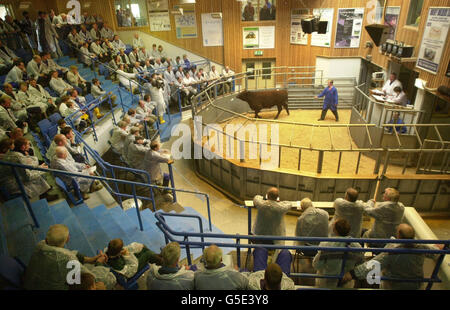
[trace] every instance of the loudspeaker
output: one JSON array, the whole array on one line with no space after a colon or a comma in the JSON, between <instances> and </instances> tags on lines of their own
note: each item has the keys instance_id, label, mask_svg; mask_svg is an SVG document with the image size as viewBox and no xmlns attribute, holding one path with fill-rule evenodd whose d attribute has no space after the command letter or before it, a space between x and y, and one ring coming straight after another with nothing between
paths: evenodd
<instances>
[{"instance_id":1,"label":"loudspeaker","mask_svg":"<svg viewBox=\"0 0 450 310\"><path fill-rule=\"evenodd\" d=\"M414 46L399 46L398 49L397 55L395 56L402 58L407 58L412 57L414 50Z\"/></svg>"},{"instance_id":2,"label":"loudspeaker","mask_svg":"<svg viewBox=\"0 0 450 310\"><path fill-rule=\"evenodd\" d=\"M441 86L439 87L438 88L438 92L442 94L450 97L450 88L445 86Z\"/></svg>"},{"instance_id":3,"label":"loudspeaker","mask_svg":"<svg viewBox=\"0 0 450 310\"><path fill-rule=\"evenodd\" d=\"M373 24L371 25L366 25L365 28L371 38L374 42L376 46L379 46L386 42L387 38L389 34L388 32L389 26L380 24Z\"/></svg>"},{"instance_id":4,"label":"loudspeaker","mask_svg":"<svg viewBox=\"0 0 450 310\"><path fill-rule=\"evenodd\" d=\"M313 31L313 20L303 20L302 18L301 23L302 29L304 33L311 34Z\"/></svg>"},{"instance_id":5,"label":"loudspeaker","mask_svg":"<svg viewBox=\"0 0 450 310\"><path fill-rule=\"evenodd\" d=\"M319 21L317 25L317 30L318 34L326 34L327 29L328 21Z\"/></svg>"}]
</instances>

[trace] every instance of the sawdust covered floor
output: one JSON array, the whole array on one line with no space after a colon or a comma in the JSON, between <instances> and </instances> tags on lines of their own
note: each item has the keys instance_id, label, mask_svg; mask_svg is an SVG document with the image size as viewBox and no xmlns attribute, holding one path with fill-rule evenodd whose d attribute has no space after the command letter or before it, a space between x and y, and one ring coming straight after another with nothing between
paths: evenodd
<instances>
[{"instance_id":1,"label":"sawdust covered floor","mask_svg":"<svg viewBox=\"0 0 450 310\"><path fill-rule=\"evenodd\" d=\"M357 149L358 147L351 137L347 127L314 127L305 125L274 123L264 121L264 119L274 119L276 111L259 112L262 119L257 121L249 121L241 117L233 117L224 122L219 124L223 131L227 132L227 126L232 125L237 132L236 136L251 142L245 142L245 161L241 163L238 156L239 150L238 142L220 133L217 137L215 132L211 133L208 147L208 140L204 137L203 142L205 147L216 153L221 154L233 163L250 168L257 168L295 173L317 174L319 151L304 150L299 151L299 147L322 149ZM376 162L365 153L350 151L341 152L335 151L324 151L322 171L321 175L333 176L338 174L339 159L341 155L339 176L352 176L356 174L372 178ZM324 121L317 121L322 111L318 110L291 110L289 115L283 110L278 120L307 124L336 124L333 114L329 110ZM261 132L266 132L268 137L272 137L269 141L274 143L278 137L278 144L285 145L281 147L281 151L269 146L265 152L264 148L262 154L273 151L271 159L262 160L261 166L259 161L260 147L258 143ZM351 110L339 110L340 124L349 124L350 120ZM391 164L386 172L392 174L401 174L403 167ZM405 173L414 173L415 169L409 168ZM272 130L278 130L278 134L272 136ZM255 129L252 135L248 129L252 127ZM250 113L245 115L252 118L254 113ZM220 150L220 144L222 144L222 150ZM384 169L382 164L380 169ZM358 159L360 155L359 166Z\"/></svg>"}]
</instances>

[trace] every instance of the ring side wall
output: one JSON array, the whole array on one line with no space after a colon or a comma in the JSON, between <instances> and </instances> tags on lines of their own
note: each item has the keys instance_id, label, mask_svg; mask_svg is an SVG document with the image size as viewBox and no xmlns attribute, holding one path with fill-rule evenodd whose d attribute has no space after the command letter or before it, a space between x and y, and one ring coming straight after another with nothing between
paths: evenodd
<instances>
[{"instance_id":1,"label":"ring side wall","mask_svg":"<svg viewBox=\"0 0 450 310\"><path fill-rule=\"evenodd\" d=\"M346 155L342 156L342 171L347 173L337 174L335 169L337 165L338 152L331 152L323 157L324 168L321 174L316 174L316 170L318 152L303 150L301 165L305 166L306 155L309 151L311 165L309 171L297 170L297 164L293 167L285 167L284 158L298 164L298 150L282 150L280 169L272 169L268 170L260 169L259 159L242 162L234 159L230 160L216 154L216 159L204 155L212 150L207 147L203 150L202 159L195 159L195 168L198 173L227 194L239 200L251 199L254 195L266 191L268 187L275 186L280 188L280 193L287 200L298 200L308 197L315 201L331 201L338 197L342 197L347 187L355 187L360 193L360 200L374 198L377 176L372 173L375 162L373 155L367 152L362 154L359 174L351 173L348 167L354 166L357 159L357 152L346 160ZM443 178L401 175L401 166L388 166L386 177L381 180L380 188L393 186L399 189L402 194L402 201L407 205L414 205L418 211L449 211L449 188L450 182L448 178ZM202 122L209 125L213 123L224 125L224 121L229 123L234 121L238 124L246 123L244 119L213 107L208 107L197 114L202 117ZM237 113L253 117L253 113L247 104L231 96L225 98L217 99L214 104ZM365 131L354 127L350 131L353 147L365 147L369 145ZM363 123L359 113L353 110L341 110L341 118L348 123ZM385 139L381 142L384 130L377 128L370 128L373 143L383 144L392 143ZM273 109L260 112L263 118L273 119L277 111ZM292 110L291 114L300 113L311 113L317 118L321 110ZM289 120L284 109L280 116L280 120ZM413 144L411 137L406 137L402 143ZM327 117L331 124L333 122L331 113ZM201 145L193 141L193 146L201 147ZM410 167L406 172L415 173ZM227 149L225 137L223 149ZM216 140L215 134L211 134L211 138ZM248 145L245 151L248 157ZM282 129L279 136L283 137ZM380 192L377 198L381 199ZM202 144L206 142L205 137Z\"/></svg>"}]
</instances>

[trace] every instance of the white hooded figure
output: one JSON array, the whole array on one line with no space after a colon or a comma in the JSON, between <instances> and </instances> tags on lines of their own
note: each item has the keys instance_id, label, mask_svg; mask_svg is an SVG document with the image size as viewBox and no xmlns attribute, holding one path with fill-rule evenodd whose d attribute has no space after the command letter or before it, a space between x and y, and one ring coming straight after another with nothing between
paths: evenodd
<instances>
[{"instance_id":1,"label":"white hooded figure","mask_svg":"<svg viewBox=\"0 0 450 310\"><path fill-rule=\"evenodd\" d=\"M296 236L301 237L328 237L328 225L329 215L326 211L321 209L315 208L309 198L304 198L301 202L301 208L303 212L297 221L296 230ZM300 241L296 244L301 245L318 245L320 242L304 242Z\"/></svg>"},{"instance_id":2,"label":"white hooded figure","mask_svg":"<svg viewBox=\"0 0 450 310\"><path fill-rule=\"evenodd\" d=\"M164 92L162 88L158 87L155 86L149 83L146 84L146 85L150 92L151 97L154 102L156 102L157 114L160 118L161 123L165 123L161 121L166 110L166 105L164 99Z\"/></svg>"},{"instance_id":3,"label":"white hooded figure","mask_svg":"<svg viewBox=\"0 0 450 310\"><path fill-rule=\"evenodd\" d=\"M285 236L286 232L284 216L291 208L291 202L279 202L278 192L278 188L270 188L267 193L267 200L259 195L255 196L253 202L255 207L258 211L255 223L253 227L253 232L255 235L268 236ZM280 240L276 240L272 243L277 244L284 245L284 241Z\"/></svg>"},{"instance_id":4,"label":"white hooded figure","mask_svg":"<svg viewBox=\"0 0 450 310\"><path fill-rule=\"evenodd\" d=\"M88 265L101 261L104 256L102 253L94 257L87 257L79 253L75 250L71 250L64 248L69 239L69 230L65 225L57 224L50 227L47 233L46 238L38 243L27 267L24 279L24 285L27 290L66 290L70 287L67 281L67 277L70 270L67 266L70 261L79 262L82 273L90 273L94 275L97 282L104 282L106 289L113 289L116 283L114 275L106 268L102 266Z\"/></svg>"},{"instance_id":5,"label":"white hooded figure","mask_svg":"<svg viewBox=\"0 0 450 310\"><path fill-rule=\"evenodd\" d=\"M346 252L348 253L333 251L318 251L313 260L312 265L317 272L318 275L338 276L341 272L344 256L347 255L347 257L344 269L344 273L350 271L357 265L364 262L364 252ZM334 234L342 240L329 242L320 242L319 247L345 248L346 246L354 248L361 248L361 244L353 242L351 243L344 241L348 238L352 238L348 235L350 232L350 224L344 219L340 219L334 223ZM338 287L339 280L335 278L316 278L316 286L323 288L334 288ZM353 287L354 282L350 281L345 284L343 283L339 286L348 288Z\"/></svg>"},{"instance_id":6,"label":"white hooded figure","mask_svg":"<svg viewBox=\"0 0 450 310\"><path fill-rule=\"evenodd\" d=\"M163 262L163 266L158 266L154 264L150 264L150 270L147 276L147 290L194 290L194 272L185 268L184 266L179 266L180 253L181 253L179 244L176 242L171 242L165 246L161 253Z\"/></svg>"},{"instance_id":7,"label":"white hooded figure","mask_svg":"<svg viewBox=\"0 0 450 310\"><path fill-rule=\"evenodd\" d=\"M194 274L194 284L196 290L246 290L248 287L248 281L247 277L231 267L227 266L222 263L222 250L214 245L212 245L205 249L203 257L205 266L205 270L197 270Z\"/></svg>"},{"instance_id":8,"label":"white hooded figure","mask_svg":"<svg viewBox=\"0 0 450 310\"><path fill-rule=\"evenodd\" d=\"M351 229L349 235L354 238L360 238L361 236L362 225L364 208L364 203L360 200L356 200L358 193L355 189L349 188L346 192L345 199L337 198L334 203L334 207L335 211L333 218L329 226L329 232L330 236L334 236L333 233L333 226L336 221L340 219L346 219L350 223Z\"/></svg>"},{"instance_id":9,"label":"white hooded figure","mask_svg":"<svg viewBox=\"0 0 450 310\"><path fill-rule=\"evenodd\" d=\"M261 284L262 280L265 280L265 276L266 270L255 271L257 272L247 273L242 273L247 276L249 281L248 288L250 290L262 290L263 288L261 287L262 283ZM281 273L281 277L279 285L279 289L282 290L295 290L295 285L294 281L285 274L278 265L274 264L272 264L277 266L278 272ZM271 266L271 268L273 267L275 266Z\"/></svg>"},{"instance_id":10,"label":"white hooded figure","mask_svg":"<svg viewBox=\"0 0 450 310\"><path fill-rule=\"evenodd\" d=\"M363 238L371 238L388 239L393 236L395 236L397 227L402 221L405 207L399 200L399 192L393 188L386 188L383 197L383 202L375 204L373 200L368 201L364 209L364 214L374 218L375 220L372 228L364 233ZM385 245L378 244L379 248Z\"/></svg>"}]
</instances>

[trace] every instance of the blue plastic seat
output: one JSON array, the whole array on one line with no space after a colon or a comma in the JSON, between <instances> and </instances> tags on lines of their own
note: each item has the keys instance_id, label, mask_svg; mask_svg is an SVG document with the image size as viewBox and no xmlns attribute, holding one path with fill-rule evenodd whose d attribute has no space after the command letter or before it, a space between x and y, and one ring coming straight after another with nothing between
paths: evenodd
<instances>
[{"instance_id":1,"label":"blue plastic seat","mask_svg":"<svg viewBox=\"0 0 450 310\"><path fill-rule=\"evenodd\" d=\"M64 191L66 195L72 203L74 205L78 205L84 202L77 181L74 179L72 179L72 183L71 187L68 187L59 177L55 176L55 181L58 186ZM75 196L75 194L78 198L78 201ZM74 193L73 195L72 191L73 189Z\"/></svg>"},{"instance_id":2,"label":"blue plastic seat","mask_svg":"<svg viewBox=\"0 0 450 310\"><path fill-rule=\"evenodd\" d=\"M48 118L52 123L57 125L58 121L63 117L57 112L53 114L48 117Z\"/></svg>"},{"instance_id":3,"label":"blue plastic seat","mask_svg":"<svg viewBox=\"0 0 450 310\"><path fill-rule=\"evenodd\" d=\"M124 276L118 273L111 268L111 272L115 275L117 282L118 283L126 290L137 290L138 286L137 282L140 277L150 268L148 264L147 264L132 277L128 279Z\"/></svg>"},{"instance_id":4,"label":"blue plastic seat","mask_svg":"<svg viewBox=\"0 0 450 310\"><path fill-rule=\"evenodd\" d=\"M13 258L5 255L0 255L0 276L6 281L6 285L1 289L8 290L19 290L23 289L22 278L25 272L26 268L24 264L17 258Z\"/></svg>"},{"instance_id":5,"label":"blue plastic seat","mask_svg":"<svg viewBox=\"0 0 450 310\"><path fill-rule=\"evenodd\" d=\"M85 96L86 102L87 104L94 100L94 96L93 98L92 94L88 94Z\"/></svg>"},{"instance_id":6,"label":"blue plastic seat","mask_svg":"<svg viewBox=\"0 0 450 310\"><path fill-rule=\"evenodd\" d=\"M50 127L54 126L53 125L48 119L44 119L38 122L38 126L43 134L47 134Z\"/></svg>"}]
</instances>

